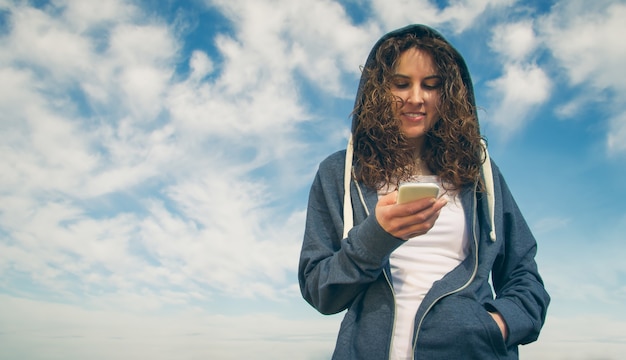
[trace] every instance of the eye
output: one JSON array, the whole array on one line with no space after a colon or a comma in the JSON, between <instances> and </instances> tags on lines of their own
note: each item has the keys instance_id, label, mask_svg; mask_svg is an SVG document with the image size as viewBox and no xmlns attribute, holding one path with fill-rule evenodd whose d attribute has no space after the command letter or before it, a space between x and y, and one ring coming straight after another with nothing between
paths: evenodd
<instances>
[{"instance_id":1,"label":"eye","mask_svg":"<svg viewBox=\"0 0 626 360\"><path fill-rule=\"evenodd\" d=\"M410 83L406 81L393 81L392 84L392 88L400 90L409 88L410 87Z\"/></svg>"},{"instance_id":2,"label":"eye","mask_svg":"<svg viewBox=\"0 0 626 360\"><path fill-rule=\"evenodd\" d=\"M393 83L393 88L398 90L402 90L410 88L409 87L409 83Z\"/></svg>"},{"instance_id":3,"label":"eye","mask_svg":"<svg viewBox=\"0 0 626 360\"><path fill-rule=\"evenodd\" d=\"M431 78L425 79L422 85L425 89L431 90L435 90L441 88L442 84L442 79L438 77L435 77Z\"/></svg>"},{"instance_id":4,"label":"eye","mask_svg":"<svg viewBox=\"0 0 626 360\"><path fill-rule=\"evenodd\" d=\"M411 82L409 78L405 76L401 75L394 75L390 80L390 84L392 89L395 90L403 90L408 88L411 86Z\"/></svg>"}]
</instances>

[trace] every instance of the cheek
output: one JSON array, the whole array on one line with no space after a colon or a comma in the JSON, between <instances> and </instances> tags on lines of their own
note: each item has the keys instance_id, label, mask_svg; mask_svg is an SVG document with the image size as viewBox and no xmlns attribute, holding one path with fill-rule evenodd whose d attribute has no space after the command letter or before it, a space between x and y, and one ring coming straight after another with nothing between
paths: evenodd
<instances>
[{"instance_id":1,"label":"cheek","mask_svg":"<svg viewBox=\"0 0 626 360\"><path fill-rule=\"evenodd\" d=\"M402 101L400 97L396 97L391 105L394 115L398 115L398 114L403 107L404 106L404 102Z\"/></svg>"},{"instance_id":2,"label":"cheek","mask_svg":"<svg viewBox=\"0 0 626 360\"><path fill-rule=\"evenodd\" d=\"M429 100L428 102L429 112L435 115L438 119L439 115L440 101L440 97L437 95L433 95Z\"/></svg>"},{"instance_id":3,"label":"cheek","mask_svg":"<svg viewBox=\"0 0 626 360\"><path fill-rule=\"evenodd\" d=\"M401 104L406 97L406 95L405 93L401 91L397 91L391 90L390 92L393 100L394 100L395 103L399 103Z\"/></svg>"},{"instance_id":4,"label":"cheek","mask_svg":"<svg viewBox=\"0 0 626 360\"><path fill-rule=\"evenodd\" d=\"M427 97L426 101L432 106L438 107L441 97L439 91L431 91L433 92L429 92L426 97Z\"/></svg>"}]
</instances>

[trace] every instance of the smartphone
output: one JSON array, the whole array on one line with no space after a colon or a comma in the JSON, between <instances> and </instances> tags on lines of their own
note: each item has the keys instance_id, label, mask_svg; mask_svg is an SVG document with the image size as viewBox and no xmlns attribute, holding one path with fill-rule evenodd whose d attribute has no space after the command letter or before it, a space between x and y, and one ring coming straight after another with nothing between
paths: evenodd
<instances>
[{"instance_id":1,"label":"smartphone","mask_svg":"<svg viewBox=\"0 0 626 360\"><path fill-rule=\"evenodd\" d=\"M434 183L417 183L411 182L409 183L404 183L400 184L398 191L397 203L401 204L428 197L433 198L437 198L439 191L439 186Z\"/></svg>"}]
</instances>

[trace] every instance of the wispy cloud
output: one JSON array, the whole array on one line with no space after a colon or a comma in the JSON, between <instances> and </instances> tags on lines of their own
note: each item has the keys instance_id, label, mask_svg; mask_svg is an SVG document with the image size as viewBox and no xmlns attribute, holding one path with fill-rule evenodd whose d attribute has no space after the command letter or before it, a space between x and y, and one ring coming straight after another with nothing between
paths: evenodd
<instances>
[{"instance_id":1,"label":"wispy cloud","mask_svg":"<svg viewBox=\"0 0 626 360\"><path fill-rule=\"evenodd\" d=\"M309 118L299 105L290 65L273 59L288 59L283 49L264 49L258 44L223 36L217 40L226 59L225 65L215 78L205 78L214 70L212 60L200 49L190 58L191 75L179 82L173 76L182 45L168 25L147 19L138 9L114 2L104 3L101 16L83 17L79 25L67 19L86 11L81 2L66 2L63 7L48 6L47 10L18 5L10 6L12 26L1 55L5 64L0 76L16 90L2 95L3 123L13 140L2 147L3 188L14 190L3 194L1 225L11 241L2 243L4 254L13 254L5 260L4 271L15 275L15 269L32 279L34 286L63 291L77 291L76 282L84 284L76 296L130 292L149 287L171 286L182 294L193 293L208 297L214 291L242 297L259 296L275 298L289 286L285 273L294 270L297 257L301 213L287 213L279 220L269 215L273 202L280 200L280 187L269 186L273 178L252 180L251 172L298 154L289 153L297 145L296 124ZM168 302L165 290L156 290L164 304ZM275 221L281 222L280 231L274 230Z\"/></svg>"},{"instance_id":2,"label":"wispy cloud","mask_svg":"<svg viewBox=\"0 0 626 360\"><path fill-rule=\"evenodd\" d=\"M0 314L1 324L13 324L10 330L0 326L3 331L0 350L0 358L56 359L103 359L136 357L156 359L186 359L209 358L220 359L263 358L294 359L328 359L331 351L326 344L333 341L332 332L336 325L334 320L319 318L302 320L299 316L291 319L268 314L260 314L249 316L209 314L199 309L190 309L175 316L154 317L146 314L123 313L104 310L89 311L66 305L17 299L0 295L5 310Z\"/></svg>"},{"instance_id":3,"label":"wispy cloud","mask_svg":"<svg viewBox=\"0 0 626 360\"><path fill-rule=\"evenodd\" d=\"M507 140L511 135L520 131L533 117L539 107L549 99L552 86L552 82L544 69L537 65L535 51L537 50L538 42L532 21L526 20L521 22L499 25L494 28L490 46L493 51L500 56L503 65L502 74L499 78L488 81L487 85L492 105L487 113L487 121L497 127L502 138Z\"/></svg>"},{"instance_id":4,"label":"wispy cloud","mask_svg":"<svg viewBox=\"0 0 626 360\"><path fill-rule=\"evenodd\" d=\"M581 94L579 99L565 105L563 115L574 115L580 108L576 103L583 105L592 102L603 104L610 109L608 113L618 114L605 118L608 130L606 146L609 152L625 154L626 150L622 144L626 143L625 122L626 109L622 100L626 94L626 71L623 65L626 60L626 47L621 37L624 28L623 19L626 14L626 4L618 1L595 1L592 6L584 1L560 2L549 15L540 22L540 30L545 44L564 71L570 84L579 87Z\"/></svg>"},{"instance_id":5,"label":"wispy cloud","mask_svg":"<svg viewBox=\"0 0 626 360\"><path fill-rule=\"evenodd\" d=\"M399 0L375 0L371 2L372 10L372 14L380 19L380 23L387 29L394 29L412 23L421 23L437 27L447 27L458 33L462 32L467 29L473 26L477 18L499 10L500 9L505 9L517 2L517 0L509 0L501 1L493 0L475 1L469 0L455 1L447 6L443 6L428 0L411 1Z\"/></svg>"},{"instance_id":6,"label":"wispy cloud","mask_svg":"<svg viewBox=\"0 0 626 360\"><path fill-rule=\"evenodd\" d=\"M626 349L626 339L623 334L626 334L626 323L607 316L590 314L571 317L549 316L542 332L540 339L541 347L525 346L520 347L520 358L545 359L565 359L580 360L605 359L619 359Z\"/></svg>"},{"instance_id":7,"label":"wispy cloud","mask_svg":"<svg viewBox=\"0 0 626 360\"><path fill-rule=\"evenodd\" d=\"M513 134L517 133L533 118L532 116L549 97L552 84L545 71L534 63L511 63L505 65L502 77L488 82L488 86L492 97L493 108L487 112L487 121L497 126L500 131L501 139L507 139Z\"/></svg>"}]
</instances>

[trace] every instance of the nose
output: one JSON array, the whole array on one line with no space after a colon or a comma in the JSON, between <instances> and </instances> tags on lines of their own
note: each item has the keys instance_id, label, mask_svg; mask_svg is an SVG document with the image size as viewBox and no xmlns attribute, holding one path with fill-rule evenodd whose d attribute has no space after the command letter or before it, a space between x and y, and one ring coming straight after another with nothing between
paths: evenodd
<instances>
[{"instance_id":1,"label":"nose","mask_svg":"<svg viewBox=\"0 0 626 360\"><path fill-rule=\"evenodd\" d=\"M412 86L409 91L408 93L408 97L406 100L406 102L414 105L418 105L424 103L424 97L423 88L422 90L420 86Z\"/></svg>"}]
</instances>

